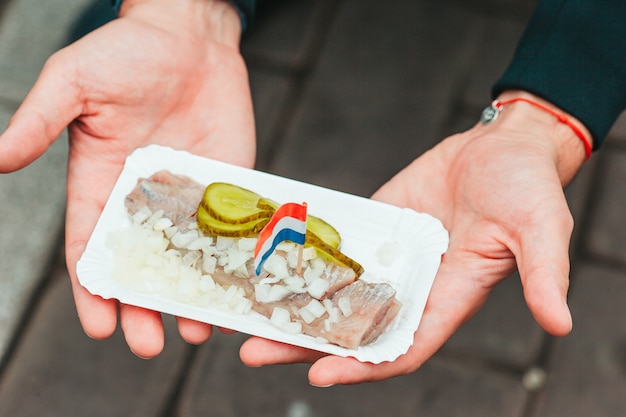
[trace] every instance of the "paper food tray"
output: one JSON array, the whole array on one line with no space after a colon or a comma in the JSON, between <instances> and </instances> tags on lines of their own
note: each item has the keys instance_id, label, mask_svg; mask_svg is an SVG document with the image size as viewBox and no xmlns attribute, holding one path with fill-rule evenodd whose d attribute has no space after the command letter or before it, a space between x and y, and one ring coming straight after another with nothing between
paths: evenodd
<instances>
[{"instance_id":1,"label":"paper food tray","mask_svg":"<svg viewBox=\"0 0 626 417\"><path fill-rule=\"evenodd\" d=\"M448 245L448 234L440 221L429 215L309 184L262 172L235 166L164 147L153 145L137 150L129 156L77 267L79 282L92 293L107 299L114 298L120 302L195 320L257 336L345 357L353 357L361 361L376 363L393 360L407 351L413 342L413 336L419 324L435 276ZM125 196L134 188L138 179L165 169L175 174L188 176L202 184L220 181L238 185L281 203L307 201L310 214L325 220L336 228L342 236L342 252L362 264L366 271L360 279L373 282L387 282L397 290L396 298L403 304L398 317L374 343L352 350L324 342L310 336L289 334L277 328L266 318L257 313L239 314L228 312L218 308L202 308L159 296L134 291L124 284L112 278L114 263L112 251L107 248L106 241L109 232L131 226L131 221L124 205ZM390 242L401 248L397 257L390 266L382 265L377 252L382 245Z\"/></svg>"}]
</instances>

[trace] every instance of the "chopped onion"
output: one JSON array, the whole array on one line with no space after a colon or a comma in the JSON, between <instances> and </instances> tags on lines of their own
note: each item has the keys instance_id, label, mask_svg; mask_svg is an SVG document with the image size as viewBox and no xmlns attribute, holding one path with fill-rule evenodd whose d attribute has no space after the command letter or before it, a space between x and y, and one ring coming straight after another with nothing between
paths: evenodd
<instances>
[{"instance_id":1,"label":"chopped onion","mask_svg":"<svg viewBox=\"0 0 626 417\"><path fill-rule=\"evenodd\" d=\"M184 266L190 266L188 267L194 266L196 262L200 259L202 255L200 251L188 251L182 258L182 262Z\"/></svg>"},{"instance_id":2,"label":"chopped onion","mask_svg":"<svg viewBox=\"0 0 626 417\"><path fill-rule=\"evenodd\" d=\"M163 231L166 238L171 240L172 237L177 233L178 233L178 227L174 226L167 228Z\"/></svg>"},{"instance_id":3,"label":"chopped onion","mask_svg":"<svg viewBox=\"0 0 626 417\"><path fill-rule=\"evenodd\" d=\"M329 288L331 283L321 278L316 278L309 284L307 288L307 292L313 297L317 299L321 299Z\"/></svg>"},{"instance_id":4,"label":"chopped onion","mask_svg":"<svg viewBox=\"0 0 626 417\"><path fill-rule=\"evenodd\" d=\"M289 334L301 334L302 332L302 324L299 322L294 322L296 321L287 323L281 327L282 330Z\"/></svg>"},{"instance_id":5,"label":"chopped onion","mask_svg":"<svg viewBox=\"0 0 626 417\"><path fill-rule=\"evenodd\" d=\"M261 279L259 283L262 284L273 284L277 283L282 280L281 279L273 276L271 277L266 277Z\"/></svg>"},{"instance_id":6,"label":"chopped onion","mask_svg":"<svg viewBox=\"0 0 626 417\"><path fill-rule=\"evenodd\" d=\"M211 274L214 273L217 265L217 258L210 256L204 255L203 257L202 266L202 270L207 273Z\"/></svg>"},{"instance_id":7,"label":"chopped onion","mask_svg":"<svg viewBox=\"0 0 626 417\"><path fill-rule=\"evenodd\" d=\"M304 289L305 283L304 279L297 276L291 276L283 279L284 284L288 286L291 291L297 293L302 293L307 291Z\"/></svg>"},{"instance_id":8,"label":"chopped onion","mask_svg":"<svg viewBox=\"0 0 626 417\"><path fill-rule=\"evenodd\" d=\"M306 306L299 309L298 308L298 313L299 315L306 324L309 324L313 322L316 318L316 317Z\"/></svg>"},{"instance_id":9,"label":"chopped onion","mask_svg":"<svg viewBox=\"0 0 626 417\"><path fill-rule=\"evenodd\" d=\"M309 261L316 258L317 256L317 252L315 248L313 247L307 247L303 249L302 255L302 259L305 261Z\"/></svg>"},{"instance_id":10,"label":"chopped onion","mask_svg":"<svg viewBox=\"0 0 626 417\"><path fill-rule=\"evenodd\" d=\"M316 265L311 265L307 268L306 268L303 274L303 278L304 278L307 284L309 284L316 279L321 277L325 269L325 265L321 267L320 267Z\"/></svg>"},{"instance_id":11,"label":"chopped onion","mask_svg":"<svg viewBox=\"0 0 626 417\"><path fill-rule=\"evenodd\" d=\"M215 248L213 246L213 238L209 236L201 236L187 244L185 248L189 250L201 250L205 253L210 252L214 252Z\"/></svg>"},{"instance_id":12,"label":"chopped onion","mask_svg":"<svg viewBox=\"0 0 626 417\"><path fill-rule=\"evenodd\" d=\"M291 321L291 317L289 311L283 308L279 307L274 307L270 318L270 322L275 326L282 329L285 325Z\"/></svg>"},{"instance_id":13,"label":"chopped onion","mask_svg":"<svg viewBox=\"0 0 626 417\"><path fill-rule=\"evenodd\" d=\"M258 240L257 238L240 238L238 242L237 243L238 248L242 251L250 252L255 250L255 247Z\"/></svg>"},{"instance_id":14,"label":"chopped onion","mask_svg":"<svg viewBox=\"0 0 626 417\"><path fill-rule=\"evenodd\" d=\"M276 284L271 286L268 297L268 302L275 302L283 300L286 297L292 293L289 288L283 285Z\"/></svg>"},{"instance_id":15,"label":"chopped onion","mask_svg":"<svg viewBox=\"0 0 626 417\"><path fill-rule=\"evenodd\" d=\"M164 212L161 208L155 212L147 219L145 220L145 224L146 223L153 226L163 217Z\"/></svg>"},{"instance_id":16,"label":"chopped onion","mask_svg":"<svg viewBox=\"0 0 626 417\"><path fill-rule=\"evenodd\" d=\"M200 291L207 292L215 288L216 284L212 277L213 276L206 274L208 275L202 275L200 279L199 286Z\"/></svg>"},{"instance_id":17,"label":"chopped onion","mask_svg":"<svg viewBox=\"0 0 626 417\"><path fill-rule=\"evenodd\" d=\"M171 227L173 224L171 220L167 218L160 218L159 220L154 223L153 228L156 231L163 231Z\"/></svg>"},{"instance_id":18,"label":"chopped onion","mask_svg":"<svg viewBox=\"0 0 626 417\"><path fill-rule=\"evenodd\" d=\"M262 284L256 284L254 285L255 293L255 297L257 301L264 304L269 297L269 293L271 289L271 285L264 284L260 283Z\"/></svg>"},{"instance_id":19,"label":"chopped onion","mask_svg":"<svg viewBox=\"0 0 626 417\"><path fill-rule=\"evenodd\" d=\"M285 278L290 276L288 267L287 262L285 258L277 254L273 254L268 257L263 266L265 270L276 277L281 278Z\"/></svg>"},{"instance_id":20,"label":"chopped onion","mask_svg":"<svg viewBox=\"0 0 626 417\"><path fill-rule=\"evenodd\" d=\"M150 210L146 205L139 210L132 216L132 221L136 224L140 224L147 220L152 214L151 210Z\"/></svg>"},{"instance_id":21,"label":"chopped onion","mask_svg":"<svg viewBox=\"0 0 626 417\"><path fill-rule=\"evenodd\" d=\"M234 244L235 241L234 238L221 236L217 236L215 245L218 251L222 251L227 249Z\"/></svg>"},{"instance_id":22,"label":"chopped onion","mask_svg":"<svg viewBox=\"0 0 626 417\"><path fill-rule=\"evenodd\" d=\"M347 317L351 316L353 312L352 309L349 297L340 297L338 300L338 306L344 316Z\"/></svg>"},{"instance_id":23,"label":"chopped onion","mask_svg":"<svg viewBox=\"0 0 626 417\"><path fill-rule=\"evenodd\" d=\"M196 240L199 236L197 231L192 230L184 233L180 232L175 234L171 239L171 243L176 247L181 248L185 248L192 242Z\"/></svg>"},{"instance_id":24,"label":"chopped onion","mask_svg":"<svg viewBox=\"0 0 626 417\"><path fill-rule=\"evenodd\" d=\"M312 299L306 307L316 318L320 318L321 317L325 314L327 313L326 309L321 302L315 299Z\"/></svg>"}]
</instances>

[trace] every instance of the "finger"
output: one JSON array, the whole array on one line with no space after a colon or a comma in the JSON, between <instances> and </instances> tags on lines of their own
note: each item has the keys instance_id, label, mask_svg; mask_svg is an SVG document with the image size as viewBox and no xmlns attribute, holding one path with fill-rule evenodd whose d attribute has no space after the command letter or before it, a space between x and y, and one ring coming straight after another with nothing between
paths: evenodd
<instances>
[{"instance_id":1,"label":"finger","mask_svg":"<svg viewBox=\"0 0 626 417\"><path fill-rule=\"evenodd\" d=\"M305 363L311 363L327 354L324 353L273 341L257 337L251 337L243 343L240 349L240 358L245 365L252 367L257 367L265 365L278 364Z\"/></svg>"},{"instance_id":2,"label":"finger","mask_svg":"<svg viewBox=\"0 0 626 417\"><path fill-rule=\"evenodd\" d=\"M176 317L179 331L182 338L188 343L196 345L202 344L208 340L212 334L212 326L208 324L186 318Z\"/></svg>"},{"instance_id":3,"label":"finger","mask_svg":"<svg viewBox=\"0 0 626 417\"><path fill-rule=\"evenodd\" d=\"M558 215L551 215L547 209L543 218L550 219L545 221L538 217L534 225L527 225L521 239L520 251L516 255L520 275L524 289L524 294L527 304L535 319L544 330L556 336L562 336L568 334L572 327L572 319L566 300L569 283L569 245L573 227L573 223L565 202L561 202L554 210Z\"/></svg>"},{"instance_id":4,"label":"finger","mask_svg":"<svg viewBox=\"0 0 626 417\"><path fill-rule=\"evenodd\" d=\"M133 306L120 304L120 323L125 336L126 341L132 352L139 357L144 358L151 358L156 356L162 352L164 345L164 331L161 314L155 311Z\"/></svg>"},{"instance_id":5,"label":"finger","mask_svg":"<svg viewBox=\"0 0 626 417\"><path fill-rule=\"evenodd\" d=\"M21 168L31 163L45 152L53 141L57 139L70 122L80 114L80 98L69 73L65 53L58 53L47 62L35 84L12 118L5 132L0 137L0 172L11 172Z\"/></svg>"},{"instance_id":6,"label":"finger","mask_svg":"<svg viewBox=\"0 0 626 417\"><path fill-rule=\"evenodd\" d=\"M91 154L95 155L95 160L78 157L79 152L72 148L70 152L70 163L68 167L66 221L66 258L68 271L70 275L77 312L82 326L85 332L92 337L99 339L108 337L115 331L117 324L117 303L112 300L105 300L98 296L90 294L85 288L81 286L76 273L76 265L85 250L88 241L102 211L121 168L121 161L119 165L99 160L100 150L95 149ZM72 129L71 137L79 134Z\"/></svg>"},{"instance_id":7,"label":"finger","mask_svg":"<svg viewBox=\"0 0 626 417\"><path fill-rule=\"evenodd\" d=\"M117 326L117 301L112 299L106 300L91 294L83 287L76 282L75 275L70 274L72 289L75 303L81 325L88 336L96 340L102 340L111 336L114 332Z\"/></svg>"}]
</instances>

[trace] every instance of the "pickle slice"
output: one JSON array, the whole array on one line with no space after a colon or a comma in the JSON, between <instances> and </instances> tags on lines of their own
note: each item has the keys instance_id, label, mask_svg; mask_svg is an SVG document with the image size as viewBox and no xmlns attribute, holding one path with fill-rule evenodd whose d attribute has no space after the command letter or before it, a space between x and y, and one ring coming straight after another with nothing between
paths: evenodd
<instances>
[{"instance_id":1,"label":"pickle slice","mask_svg":"<svg viewBox=\"0 0 626 417\"><path fill-rule=\"evenodd\" d=\"M210 217L224 223L237 224L246 224L262 218L270 218L274 210L269 211L265 209L256 207L261 197L261 196L252 191L246 189L232 184L220 182L216 182L207 186L201 205L207 212Z\"/></svg>"},{"instance_id":2,"label":"pickle slice","mask_svg":"<svg viewBox=\"0 0 626 417\"><path fill-rule=\"evenodd\" d=\"M364 270L363 266L336 248L327 244L323 241L315 234L307 230L305 241L305 246L313 246L321 258L343 266L352 269L358 277L363 274Z\"/></svg>"},{"instance_id":3,"label":"pickle slice","mask_svg":"<svg viewBox=\"0 0 626 417\"><path fill-rule=\"evenodd\" d=\"M270 199L263 197L262 197L258 200L257 204L257 208L261 210L269 211L273 212L277 210L280 206L278 203Z\"/></svg>"},{"instance_id":4,"label":"pickle slice","mask_svg":"<svg viewBox=\"0 0 626 417\"><path fill-rule=\"evenodd\" d=\"M339 248L341 241L341 237L338 231L332 226L325 221L318 217L307 215L307 231L311 232L324 243L336 249Z\"/></svg>"},{"instance_id":5,"label":"pickle slice","mask_svg":"<svg viewBox=\"0 0 626 417\"><path fill-rule=\"evenodd\" d=\"M223 222L211 216L203 205L199 205L197 215L198 225L200 229L209 234L214 236L237 237L255 237L269 221L269 217L256 219L245 223L231 223Z\"/></svg>"}]
</instances>

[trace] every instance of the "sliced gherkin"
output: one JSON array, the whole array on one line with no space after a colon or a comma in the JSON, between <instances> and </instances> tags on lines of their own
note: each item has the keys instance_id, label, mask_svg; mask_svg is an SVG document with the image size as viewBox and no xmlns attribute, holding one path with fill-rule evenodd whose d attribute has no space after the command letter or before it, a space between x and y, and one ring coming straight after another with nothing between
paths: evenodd
<instances>
[{"instance_id":1,"label":"sliced gherkin","mask_svg":"<svg viewBox=\"0 0 626 417\"><path fill-rule=\"evenodd\" d=\"M274 210L269 211L256 206L261 198L261 196L254 192L232 184L220 182L216 182L211 184L206 188L201 205L211 217L223 223L240 224L246 224L262 218L270 218Z\"/></svg>"},{"instance_id":2,"label":"sliced gherkin","mask_svg":"<svg viewBox=\"0 0 626 417\"><path fill-rule=\"evenodd\" d=\"M211 235L231 237L255 237L269 221L269 218L262 218L253 220L249 222L236 224L223 222L211 216L202 204L200 205L197 214L197 219L199 228Z\"/></svg>"},{"instance_id":3,"label":"sliced gherkin","mask_svg":"<svg viewBox=\"0 0 626 417\"><path fill-rule=\"evenodd\" d=\"M352 269L358 277L363 274L364 270L363 266L337 249L327 244L323 241L315 234L307 230L305 241L305 246L311 246L315 248L319 257L323 259L340 265Z\"/></svg>"},{"instance_id":4,"label":"sliced gherkin","mask_svg":"<svg viewBox=\"0 0 626 417\"><path fill-rule=\"evenodd\" d=\"M325 221L318 217L307 215L307 231L312 233L323 242L328 245L336 249L338 248L341 242L341 237L338 231L332 226Z\"/></svg>"},{"instance_id":5,"label":"sliced gherkin","mask_svg":"<svg viewBox=\"0 0 626 417\"><path fill-rule=\"evenodd\" d=\"M262 197L258 200L257 204L257 208L261 210L269 211L273 212L277 210L280 206L278 203L270 199L263 197Z\"/></svg>"}]
</instances>

